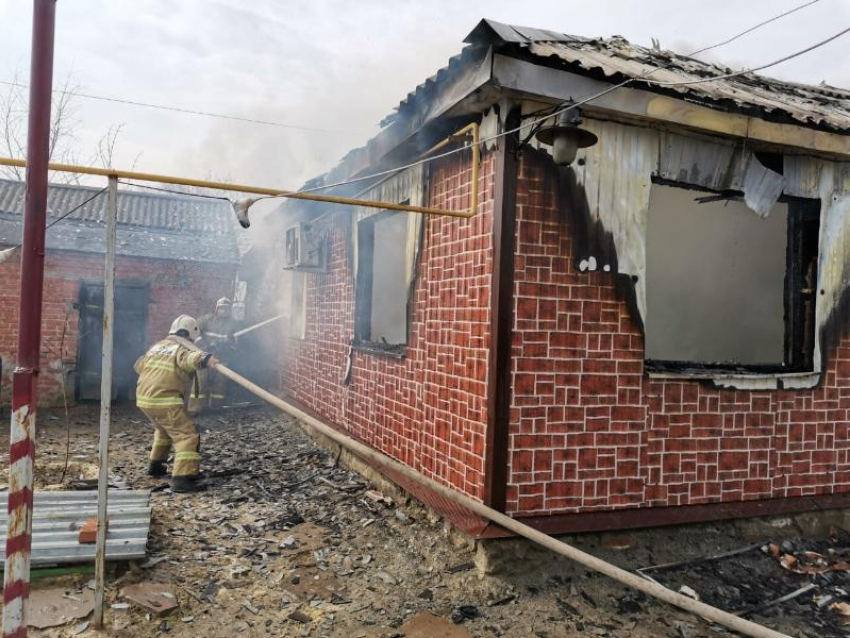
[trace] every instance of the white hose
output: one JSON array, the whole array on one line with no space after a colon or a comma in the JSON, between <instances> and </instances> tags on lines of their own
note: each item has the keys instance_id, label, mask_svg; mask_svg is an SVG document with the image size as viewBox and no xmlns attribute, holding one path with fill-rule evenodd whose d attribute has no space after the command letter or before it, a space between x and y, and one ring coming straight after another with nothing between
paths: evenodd
<instances>
[{"instance_id":1,"label":"white hose","mask_svg":"<svg viewBox=\"0 0 850 638\"><path fill-rule=\"evenodd\" d=\"M792 638L787 635L683 595L598 558L570 545L545 534L448 487L421 475L411 468L340 432L244 378L220 363L215 370L257 396L299 420L309 428L332 440L359 457L377 462L434 491L457 504L493 522L554 552L637 590L745 635L755 638ZM189 347L199 350L194 344L185 340L180 341Z\"/></svg>"}]
</instances>

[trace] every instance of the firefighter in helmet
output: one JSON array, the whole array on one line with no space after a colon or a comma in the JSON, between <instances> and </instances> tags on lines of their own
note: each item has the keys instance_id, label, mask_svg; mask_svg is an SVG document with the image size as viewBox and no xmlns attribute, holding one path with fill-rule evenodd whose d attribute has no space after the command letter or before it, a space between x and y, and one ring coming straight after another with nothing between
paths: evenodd
<instances>
[{"instance_id":1,"label":"firefighter in helmet","mask_svg":"<svg viewBox=\"0 0 850 638\"><path fill-rule=\"evenodd\" d=\"M199 371L214 369L218 362L212 354L193 350L188 346L200 336L200 330L195 319L187 315L181 315L172 324L168 336L151 347L135 364L135 369L139 376L136 393L136 404L150 420L154 428L154 437L150 455L149 475L157 477L166 475L165 462L173 446L172 488L173 492L195 492L201 489L197 481L200 469L200 432L185 408L184 395L187 387L192 379Z\"/></svg>"},{"instance_id":2,"label":"firefighter in helmet","mask_svg":"<svg viewBox=\"0 0 850 638\"><path fill-rule=\"evenodd\" d=\"M215 312L201 317L198 321L202 340L199 344L206 350L214 354L218 360L225 364L232 358L235 353L234 322L232 316L232 302L227 298L223 297L216 302ZM221 408L226 397L227 379L221 375L215 374L202 370L198 376L199 385L197 395L191 393L189 401L189 409L191 413L198 414L207 410L217 410Z\"/></svg>"}]
</instances>

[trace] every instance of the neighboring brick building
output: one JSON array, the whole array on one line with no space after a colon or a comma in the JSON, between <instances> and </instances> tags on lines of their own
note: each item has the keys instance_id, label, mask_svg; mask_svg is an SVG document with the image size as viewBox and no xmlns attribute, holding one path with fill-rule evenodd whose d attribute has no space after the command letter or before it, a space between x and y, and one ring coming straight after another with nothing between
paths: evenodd
<instances>
[{"instance_id":1,"label":"neighboring brick building","mask_svg":"<svg viewBox=\"0 0 850 638\"><path fill-rule=\"evenodd\" d=\"M631 84L581 105L583 126L599 138L569 166L557 166L530 126L483 145L476 215L469 219L384 212L289 202L265 224L280 240L266 248L267 266L240 275L248 281L248 308L290 313L278 331L261 336L280 362L282 392L326 421L429 476L548 531L607 529L850 505L850 344L846 313L850 258L850 92L831 87L794 85L749 74L724 79L725 69L616 40L592 40L484 21L466 39L471 45L402 102L369 146L351 152L335 170L307 185L330 184L404 164L469 122L478 122L485 139L631 78ZM459 210L469 204L472 175L468 151L377 181L354 184L331 192ZM415 485L404 485L476 535L495 534ZM642 78L655 68L652 79L681 86L653 84Z\"/></svg>"},{"instance_id":2,"label":"neighboring brick building","mask_svg":"<svg viewBox=\"0 0 850 638\"><path fill-rule=\"evenodd\" d=\"M236 236L238 227L228 204L222 201L124 190L119 191L116 272L115 378L115 398L131 398L136 384L132 364L148 345L166 333L173 319L179 314L209 312L218 297L232 294L238 259ZM43 308L43 348L39 381L40 404L62 403L63 375L68 399L99 400L102 302L105 243L105 194L100 195L48 229ZM2 360L2 384L0 402L8 406L15 355L20 273L19 253L0 264L0 356ZM19 244L25 185L16 181L0 180L0 245L4 248ZM51 184L48 193L48 225L95 195L101 189Z\"/></svg>"}]
</instances>

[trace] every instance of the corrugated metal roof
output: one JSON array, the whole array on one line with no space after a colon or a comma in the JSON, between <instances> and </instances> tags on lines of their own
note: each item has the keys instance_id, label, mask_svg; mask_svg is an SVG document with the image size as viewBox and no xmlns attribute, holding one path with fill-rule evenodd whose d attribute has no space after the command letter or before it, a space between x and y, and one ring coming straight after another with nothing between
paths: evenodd
<instances>
[{"instance_id":1,"label":"corrugated metal roof","mask_svg":"<svg viewBox=\"0 0 850 638\"><path fill-rule=\"evenodd\" d=\"M125 256L217 263L239 263L237 238L243 233L228 202L221 200L120 190L118 203L117 255ZM46 240L48 249L105 254L105 216L106 197L104 193L47 230ZM0 245L15 245L21 242L25 183L0 179ZM75 186L50 185L48 192L48 220L57 219L96 194L101 189Z\"/></svg>"},{"instance_id":2,"label":"corrugated metal roof","mask_svg":"<svg viewBox=\"0 0 850 638\"><path fill-rule=\"evenodd\" d=\"M96 545L79 545L78 540L79 530L86 520L97 516L97 491L51 491L34 493L32 565L45 565L94 562ZM141 559L145 557L151 519L150 492L146 490L110 490L108 500L108 521L106 559L111 561ZM5 536L7 532L7 508L8 492L0 495L0 561L5 560Z\"/></svg>"},{"instance_id":3,"label":"corrugated metal roof","mask_svg":"<svg viewBox=\"0 0 850 638\"><path fill-rule=\"evenodd\" d=\"M651 79L660 82L678 82L705 79L729 73L734 70L667 51L653 49L633 44L621 37L601 38L587 38L545 30L505 24L483 19L465 40L475 46L494 46L505 50L514 49L542 59L559 61L572 70L601 76L614 82L637 77L653 70ZM814 127L846 133L850 132L850 90L825 85L813 86L783 81L751 73L732 78L720 79L686 86L663 86L650 82L635 81L631 86L659 93L679 95L691 101L722 110L755 112L766 118L791 120ZM415 100L426 99L431 85L458 63L462 54L451 59L449 65L417 87L397 108L400 113Z\"/></svg>"},{"instance_id":4,"label":"corrugated metal roof","mask_svg":"<svg viewBox=\"0 0 850 638\"><path fill-rule=\"evenodd\" d=\"M198 234L227 235L233 234L237 223L229 203L223 200L177 195L159 194L126 190L119 190L118 203L118 224ZM101 189L90 187L50 184L48 191L48 218L58 218L82 203ZM0 179L0 212L22 215L24 206L25 184L21 181ZM67 219L104 223L106 215L106 193L72 213Z\"/></svg>"}]
</instances>

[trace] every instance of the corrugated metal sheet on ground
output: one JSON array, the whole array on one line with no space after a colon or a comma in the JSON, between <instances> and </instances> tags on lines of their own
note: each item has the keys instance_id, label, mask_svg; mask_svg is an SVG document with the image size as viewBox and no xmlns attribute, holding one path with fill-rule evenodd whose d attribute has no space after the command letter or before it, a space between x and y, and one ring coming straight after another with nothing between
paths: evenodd
<instances>
[{"instance_id":1,"label":"corrugated metal sheet on ground","mask_svg":"<svg viewBox=\"0 0 850 638\"><path fill-rule=\"evenodd\" d=\"M97 491L50 491L46 492L36 492L34 498L32 564L41 566L57 564L94 562L96 545L82 545L78 543L79 531L85 520L97 517ZM151 521L150 492L146 490L110 490L108 501L108 526L106 556L108 561L140 559L145 557ZM8 493L3 493L0 498L0 557L4 557L8 514L7 509Z\"/></svg>"}]
</instances>

